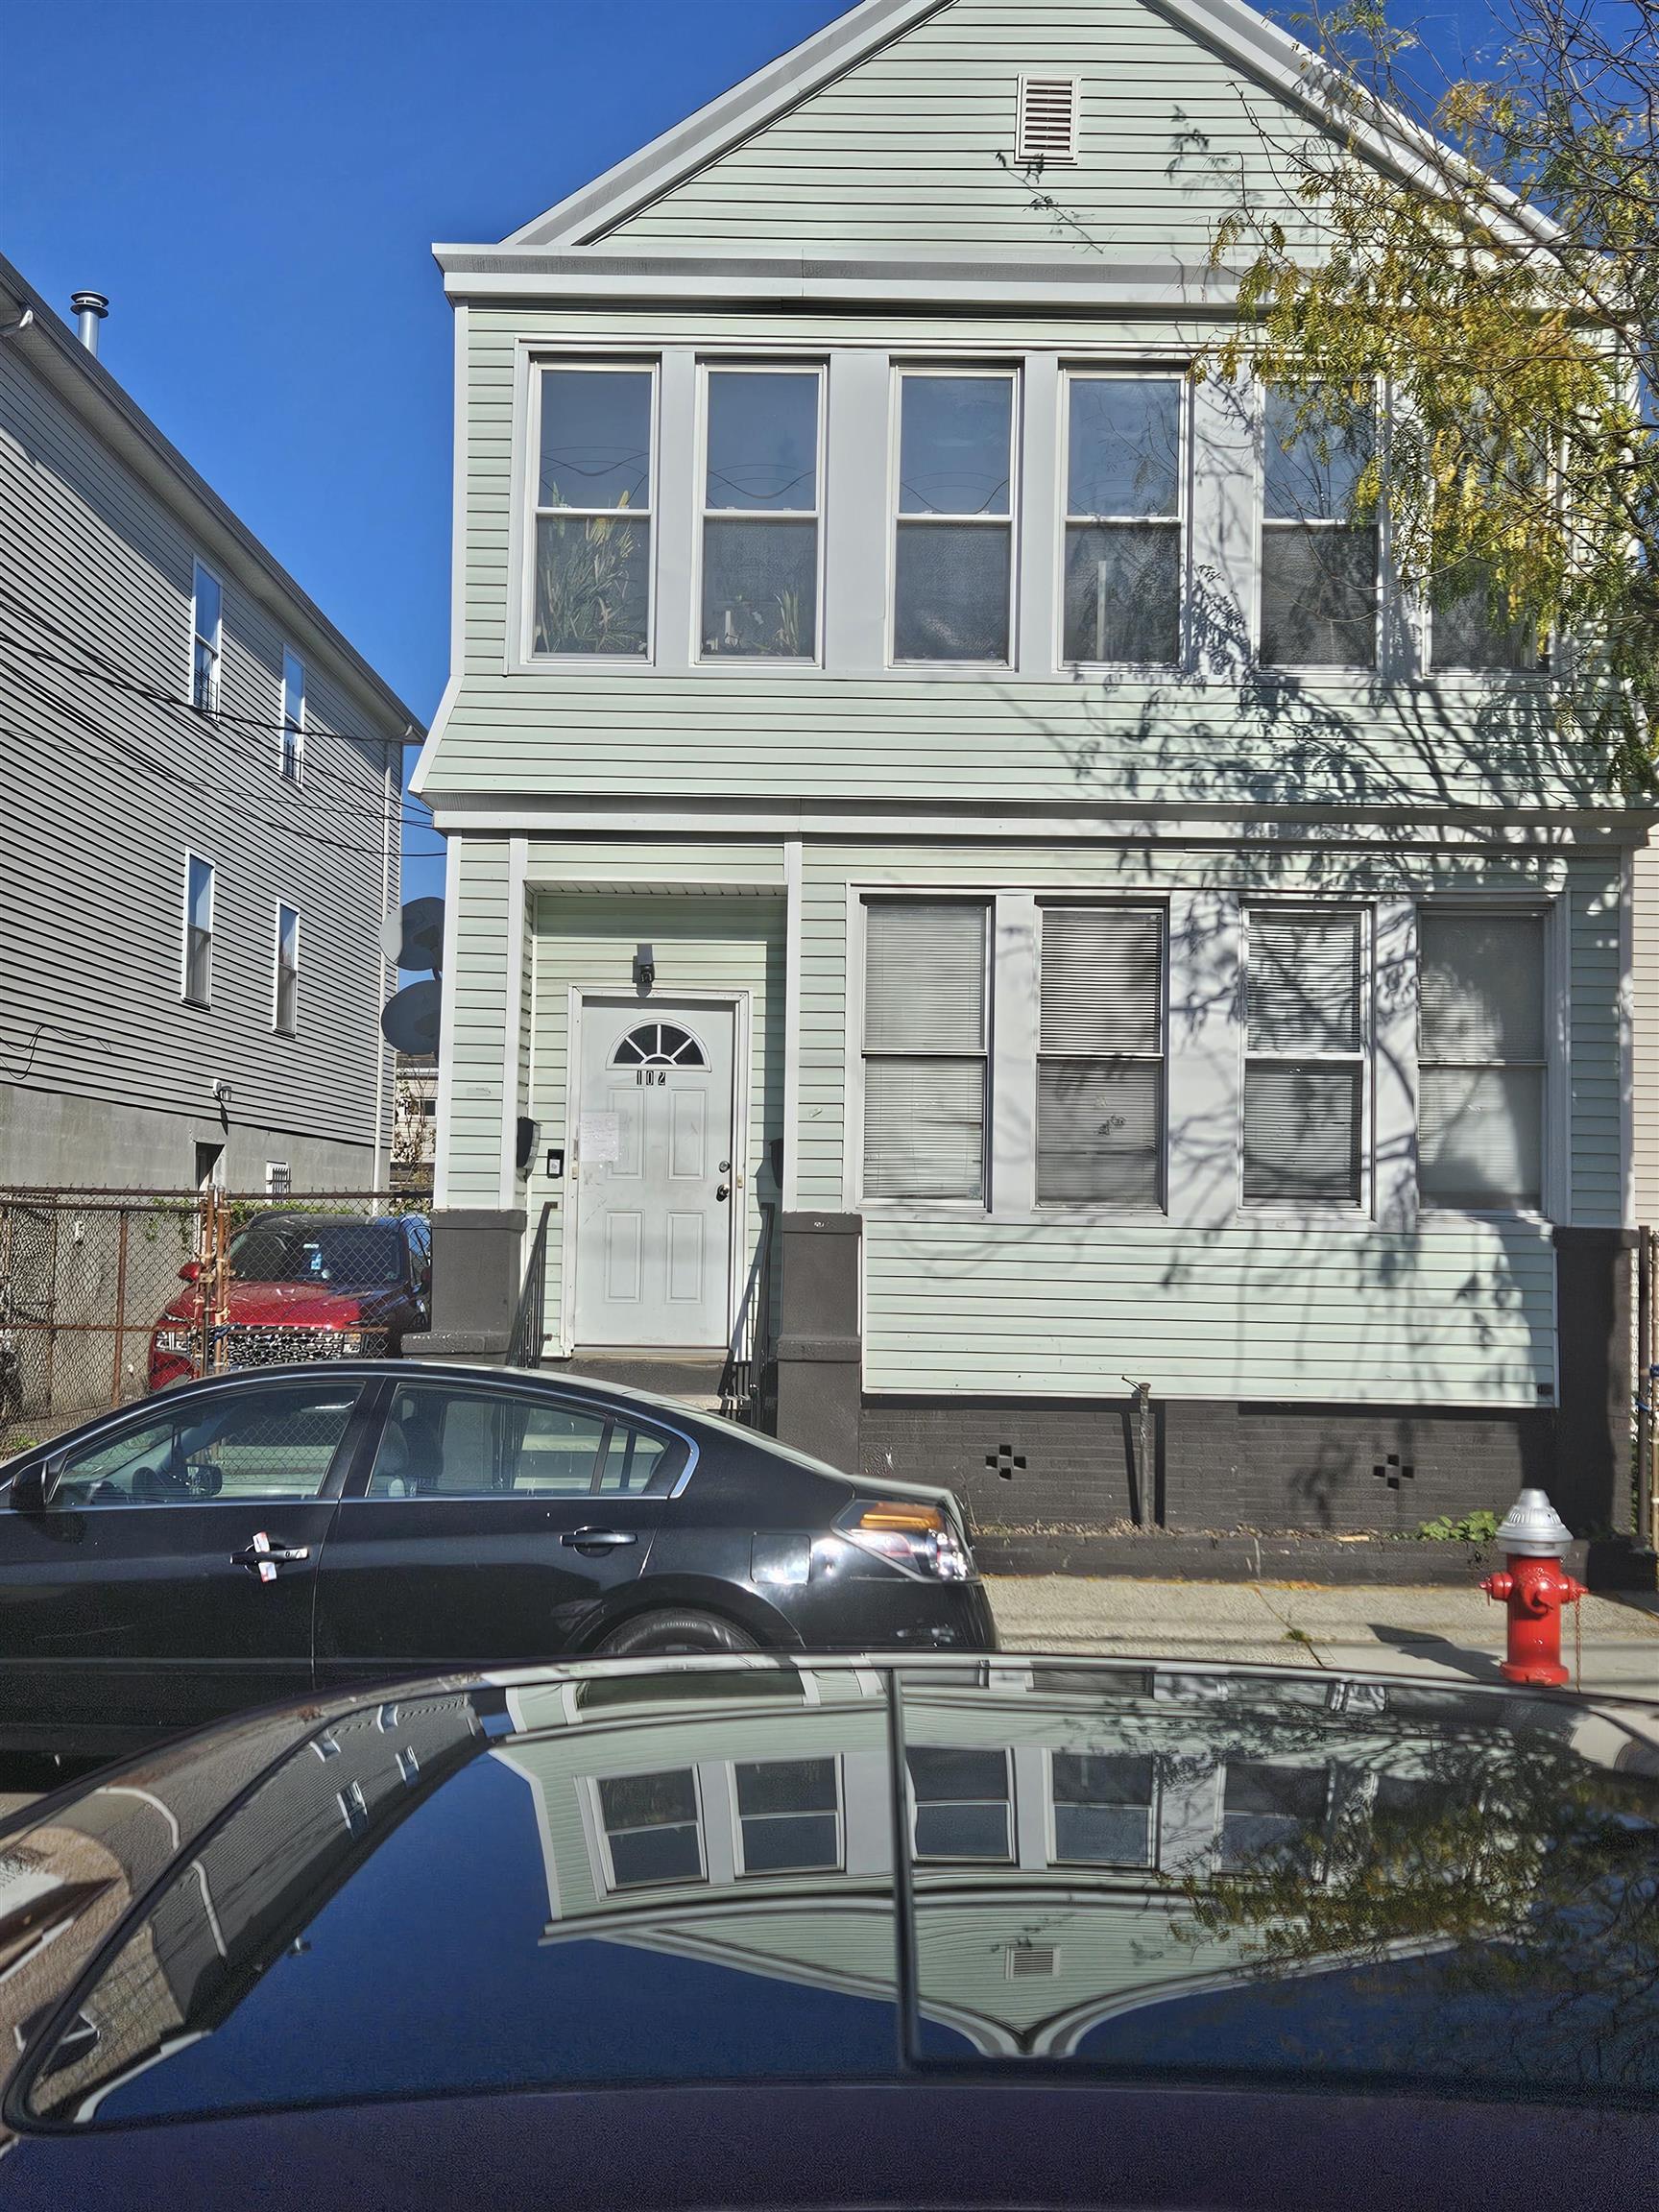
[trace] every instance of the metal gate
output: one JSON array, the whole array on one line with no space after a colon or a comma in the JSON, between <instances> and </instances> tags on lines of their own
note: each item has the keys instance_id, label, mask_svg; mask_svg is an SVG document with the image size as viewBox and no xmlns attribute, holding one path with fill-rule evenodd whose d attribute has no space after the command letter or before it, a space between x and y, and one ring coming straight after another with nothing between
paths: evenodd
<instances>
[{"instance_id":1,"label":"metal gate","mask_svg":"<svg viewBox=\"0 0 1659 2212\"><path fill-rule=\"evenodd\" d=\"M265 1196L208 1190L168 1192L58 1189L0 1191L0 1455L142 1395L161 1382L248 1366L278 1364L345 1353L375 1356L391 1349L392 1331L284 1316L284 1298L263 1298L233 1251L250 1252L243 1234L264 1220L276 1250L298 1239L301 1221L326 1237L349 1277L354 1249L370 1253L369 1236L384 1238L392 1216L425 1211L421 1198L378 1193ZM290 1294L304 1282L292 1265L280 1280Z\"/></svg>"}]
</instances>

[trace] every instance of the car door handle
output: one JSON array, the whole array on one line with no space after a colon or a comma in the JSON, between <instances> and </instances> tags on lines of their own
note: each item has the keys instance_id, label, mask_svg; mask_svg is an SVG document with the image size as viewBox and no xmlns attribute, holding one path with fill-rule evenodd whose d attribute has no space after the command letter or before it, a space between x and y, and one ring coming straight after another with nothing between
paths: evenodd
<instances>
[{"instance_id":1,"label":"car door handle","mask_svg":"<svg viewBox=\"0 0 1659 2212\"><path fill-rule=\"evenodd\" d=\"M230 1556L231 1562L257 1574L262 1583L276 1580L279 1565L304 1563L309 1557L309 1547L273 1547L265 1532L258 1532L248 1548Z\"/></svg>"},{"instance_id":2,"label":"car door handle","mask_svg":"<svg viewBox=\"0 0 1659 2212\"><path fill-rule=\"evenodd\" d=\"M565 1533L561 1540L565 1546L581 1550L607 1550L635 1544L637 1540L636 1532L599 1528L583 1528Z\"/></svg>"}]
</instances>

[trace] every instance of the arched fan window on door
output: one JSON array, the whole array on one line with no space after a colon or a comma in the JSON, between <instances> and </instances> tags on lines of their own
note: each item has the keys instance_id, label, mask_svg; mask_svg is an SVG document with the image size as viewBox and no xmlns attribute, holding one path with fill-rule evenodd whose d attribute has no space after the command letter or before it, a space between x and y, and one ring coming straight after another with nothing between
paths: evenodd
<instances>
[{"instance_id":1,"label":"arched fan window on door","mask_svg":"<svg viewBox=\"0 0 1659 2212\"><path fill-rule=\"evenodd\" d=\"M618 1067L659 1067L702 1068L708 1064L702 1045L689 1033L673 1023L654 1022L639 1025L621 1039L613 1056L613 1065Z\"/></svg>"}]
</instances>

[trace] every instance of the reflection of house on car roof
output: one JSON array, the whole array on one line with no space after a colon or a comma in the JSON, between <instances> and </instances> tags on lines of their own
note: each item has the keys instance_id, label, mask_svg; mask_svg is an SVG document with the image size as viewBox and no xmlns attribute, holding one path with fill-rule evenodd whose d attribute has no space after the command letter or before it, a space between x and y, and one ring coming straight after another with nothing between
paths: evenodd
<instances>
[{"instance_id":1,"label":"reflection of house on car roof","mask_svg":"<svg viewBox=\"0 0 1659 2212\"><path fill-rule=\"evenodd\" d=\"M950 1674L905 1676L902 1696L919 2012L986 2055L1068 2054L1091 2028L1142 2006L1233 1984L1248 1967L1238 1938L1211 1939L1192 1927L1190 1887L1285 1848L1305 1851L1334 1823L1426 1801L1436 1743L1502 1737L1505 1725L1493 1699L1324 1680L1228 1686L1221 1678L1155 1668L1118 1672L1009 1659ZM508 1693L521 1734L496 1753L532 1786L547 1877L547 1944L604 1937L756 1974L894 2001L897 1986L887 1687L876 1671L805 1667L705 1676L643 1675L555 1682Z\"/></svg>"}]
</instances>

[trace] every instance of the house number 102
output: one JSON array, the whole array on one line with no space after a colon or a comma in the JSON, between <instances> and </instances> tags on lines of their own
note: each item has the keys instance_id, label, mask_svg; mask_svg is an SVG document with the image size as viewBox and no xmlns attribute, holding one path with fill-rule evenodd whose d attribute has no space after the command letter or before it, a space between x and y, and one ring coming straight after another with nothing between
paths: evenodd
<instances>
[{"instance_id":1,"label":"house number 102","mask_svg":"<svg viewBox=\"0 0 1659 2212\"><path fill-rule=\"evenodd\" d=\"M665 1085L667 1070L641 1069L637 1070L636 1076L637 1086L661 1086Z\"/></svg>"}]
</instances>

